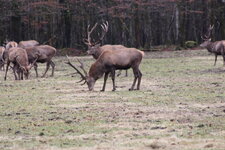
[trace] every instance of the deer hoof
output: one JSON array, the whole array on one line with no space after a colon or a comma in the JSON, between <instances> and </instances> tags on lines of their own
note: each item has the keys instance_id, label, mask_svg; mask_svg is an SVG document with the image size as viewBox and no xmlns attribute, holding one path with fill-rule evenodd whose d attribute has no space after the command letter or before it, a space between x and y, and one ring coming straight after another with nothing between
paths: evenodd
<instances>
[{"instance_id":1,"label":"deer hoof","mask_svg":"<svg viewBox=\"0 0 225 150\"><path fill-rule=\"evenodd\" d=\"M112 89L112 91L116 91L116 89Z\"/></svg>"},{"instance_id":2,"label":"deer hoof","mask_svg":"<svg viewBox=\"0 0 225 150\"><path fill-rule=\"evenodd\" d=\"M135 89L131 88L130 87L129 91L133 91Z\"/></svg>"}]
</instances>

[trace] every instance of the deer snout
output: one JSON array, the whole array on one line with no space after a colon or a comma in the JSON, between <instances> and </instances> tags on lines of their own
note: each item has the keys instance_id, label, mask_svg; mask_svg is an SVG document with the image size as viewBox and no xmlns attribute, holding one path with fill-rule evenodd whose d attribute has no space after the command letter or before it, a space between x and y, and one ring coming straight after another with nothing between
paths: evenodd
<instances>
[{"instance_id":1,"label":"deer snout","mask_svg":"<svg viewBox=\"0 0 225 150\"><path fill-rule=\"evenodd\" d=\"M87 81L87 83L89 91L93 91L95 83L95 80L92 78L88 78Z\"/></svg>"}]
</instances>

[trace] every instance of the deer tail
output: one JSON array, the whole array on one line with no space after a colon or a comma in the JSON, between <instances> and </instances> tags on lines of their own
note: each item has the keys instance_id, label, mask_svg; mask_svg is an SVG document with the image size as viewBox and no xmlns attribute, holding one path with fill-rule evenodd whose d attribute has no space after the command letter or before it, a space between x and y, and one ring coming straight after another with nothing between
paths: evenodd
<instances>
[{"instance_id":1,"label":"deer tail","mask_svg":"<svg viewBox=\"0 0 225 150\"><path fill-rule=\"evenodd\" d=\"M143 51L139 50L143 57L145 56L145 53Z\"/></svg>"}]
</instances>

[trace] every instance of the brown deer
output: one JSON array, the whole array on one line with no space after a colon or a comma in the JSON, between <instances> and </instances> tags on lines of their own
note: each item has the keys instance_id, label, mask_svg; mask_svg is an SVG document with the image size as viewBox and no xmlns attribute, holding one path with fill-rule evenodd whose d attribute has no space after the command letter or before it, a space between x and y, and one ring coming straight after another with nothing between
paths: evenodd
<instances>
[{"instance_id":1,"label":"brown deer","mask_svg":"<svg viewBox=\"0 0 225 150\"><path fill-rule=\"evenodd\" d=\"M204 41L201 45L200 43L200 47L206 48L210 53L214 53L215 55L215 59L214 66L216 65L217 57L218 55L222 55L223 59L223 63L225 66L225 40L221 41L211 42L211 33L214 27L215 26L210 25L210 28L209 26L208 31L206 35L205 34L203 38L203 35L202 38Z\"/></svg>"},{"instance_id":2,"label":"brown deer","mask_svg":"<svg viewBox=\"0 0 225 150\"><path fill-rule=\"evenodd\" d=\"M8 58L7 58L5 74L4 80L6 80L7 76L8 68L11 62L12 64L13 62L13 71L15 78L15 80L22 79L23 79L23 74L24 74L26 79L28 79L29 74L29 70L32 68L33 64L29 64L28 57L25 49L24 49L17 47L13 47L8 50ZM16 74L16 73L18 73L18 78ZM35 61L34 62L35 64Z\"/></svg>"},{"instance_id":3,"label":"brown deer","mask_svg":"<svg viewBox=\"0 0 225 150\"><path fill-rule=\"evenodd\" d=\"M54 71L55 65L53 61L52 62L52 58L55 56L56 52L56 49L54 47L47 45L38 45L40 46L29 47L25 48L28 55L29 62L32 63L36 60L37 57L37 61L36 62L41 63L46 63L46 69L43 75L41 76L44 77L49 69L50 65L52 68L52 72L51 76L54 76ZM36 77L38 77L37 66L38 68L37 63L35 63L34 66L35 71L36 73Z\"/></svg>"},{"instance_id":4,"label":"brown deer","mask_svg":"<svg viewBox=\"0 0 225 150\"><path fill-rule=\"evenodd\" d=\"M91 35L92 33L96 28L98 24L97 23L90 29L89 30L90 26L91 25L88 25L87 32L87 39L84 39L84 43L88 46L88 52L87 50L88 55L92 55L94 59L98 59L99 57L102 53L103 52L109 50L122 50L128 48L122 45L105 45L101 46L101 44L100 44L104 38L107 32L108 32L108 29L109 25L107 21L105 24L104 22L101 26L102 31L101 36L97 42L93 42L92 38L91 40ZM117 76L119 76L121 73L121 71L120 71ZM127 69L126 72L126 77L128 73L127 74Z\"/></svg>"},{"instance_id":5,"label":"brown deer","mask_svg":"<svg viewBox=\"0 0 225 150\"><path fill-rule=\"evenodd\" d=\"M3 69L4 71L4 65L5 63L3 58L3 54L5 50L5 48L1 46L0 47L0 70Z\"/></svg>"},{"instance_id":6,"label":"brown deer","mask_svg":"<svg viewBox=\"0 0 225 150\"><path fill-rule=\"evenodd\" d=\"M127 69L132 68L133 70L134 76L134 80L132 85L130 89L128 90L134 90L135 84L136 86L136 81L138 80L137 86L137 90L139 90L141 81L142 74L139 68L139 66L141 62L144 55L144 52L141 51L136 49L131 48L120 51L122 50L110 50L102 52L102 53L96 61L96 62L92 64L88 73L88 75L83 66L83 63L80 62L81 64L80 68L84 71L85 74L81 73L77 67L75 66L68 60L67 64L68 64L74 68L77 72L77 73L81 75L82 80L80 81L86 81L83 83L87 83L89 90L92 91L94 87L96 81L104 75L104 81L103 86L101 91L105 91L106 82L109 74L110 72L113 84L113 91L117 90L116 89L115 82L115 70L120 69Z\"/></svg>"},{"instance_id":7,"label":"brown deer","mask_svg":"<svg viewBox=\"0 0 225 150\"><path fill-rule=\"evenodd\" d=\"M18 47L25 48L31 47L39 45L39 44L40 43L35 40L30 40L26 41L20 41L18 45Z\"/></svg>"}]
</instances>

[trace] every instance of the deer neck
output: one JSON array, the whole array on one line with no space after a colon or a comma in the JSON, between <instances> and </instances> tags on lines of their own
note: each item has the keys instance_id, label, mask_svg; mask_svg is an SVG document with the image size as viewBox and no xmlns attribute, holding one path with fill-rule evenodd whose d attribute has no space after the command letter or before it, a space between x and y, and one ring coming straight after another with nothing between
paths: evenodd
<instances>
[{"instance_id":1,"label":"deer neck","mask_svg":"<svg viewBox=\"0 0 225 150\"><path fill-rule=\"evenodd\" d=\"M206 48L209 52L213 52L214 50L214 46L215 48L216 43L210 42L206 47Z\"/></svg>"},{"instance_id":2,"label":"deer neck","mask_svg":"<svg viewBox=\"0 0 225 150\"><path fill-rule=\"evenodd\" d=\"M102 53L103 51L104 50L100 47L99 47L96 52L96 58L97 60Z\"/></svg>"},{"instance_id":3,"label":"deer neck","mask_svg":"<svg viewBox=\"0 0 225 150\"><path fill-rule=\"evenodd\" d=\"M91 77L95 79L96 80L97 80L102 77L105 72L105 70L103 64L97 61L91 66L91 67L89 71L89 77Z\"/></svg>"}]
</instances>

